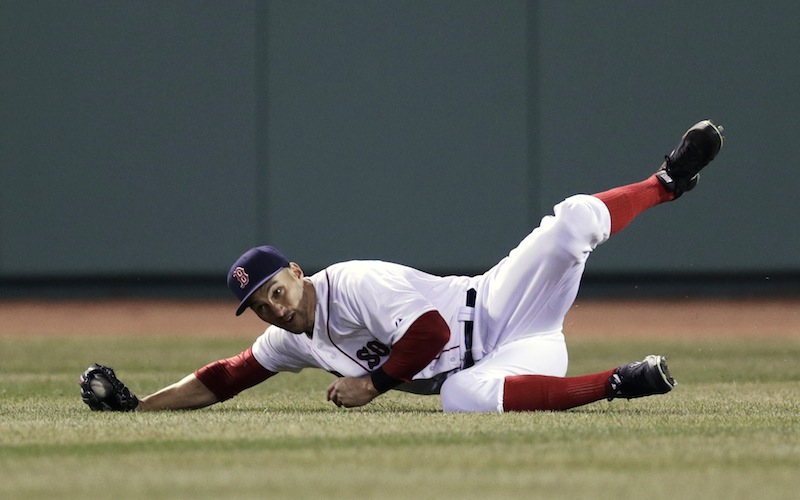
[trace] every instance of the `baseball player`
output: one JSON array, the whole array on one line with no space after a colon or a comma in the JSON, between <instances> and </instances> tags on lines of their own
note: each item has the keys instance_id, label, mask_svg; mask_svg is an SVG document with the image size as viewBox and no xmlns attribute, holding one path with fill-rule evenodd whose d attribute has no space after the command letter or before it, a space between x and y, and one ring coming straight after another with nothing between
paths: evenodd
<instances>
[{"instance_id":1,"label":"baseball player","mask_svg":"<svg viewBox=\"0 0 800 500\"><path fill-rule=\"evenodd\" d=\"M204 408L229 398L282 372L298 372L306 368L320 368L338 376L327 388L327 399L339 407L359 407L392 389L425 394L440 394L443 411L486 412L564 410L604 399L631 398L668 393L675 385L664 356L650 355L643 360L589 375L566 377L568 356L561 324L574 301L587 258L596 247L627 226L641 211L677 198L697 185L699 171L715 158L723 143L722 128L705 119L689 129L655 174L642 181L593 195L575 195L564 200L500 262L482 275L438 277L406 266L379 261L349 261L335 264L311 276L305 276L300 266L269 245L253 248L242 255L229 270L228 285L239 302L237 316L248 308L270 326L249 348L232 357L213 362L152 395L139 399L105 366L92 364L80 378L82 398L93 410L142 411Z\"/></svg>"}]
</instances>

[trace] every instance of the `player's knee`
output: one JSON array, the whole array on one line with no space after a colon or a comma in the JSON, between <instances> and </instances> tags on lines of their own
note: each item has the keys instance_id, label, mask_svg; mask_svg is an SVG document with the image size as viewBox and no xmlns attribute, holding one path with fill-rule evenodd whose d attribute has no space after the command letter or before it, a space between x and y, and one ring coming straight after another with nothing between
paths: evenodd
<instances>
[{"instance_id":1,"label":"player's knee","mask_svg":"<svg viewBox=\"0 0 800 500\"><path fill-rule=\"evenodd\" d=\"M441 401L444 412L493 412L502 411L502 402L500 401L501 381L485 380L473 375L468 369L454 375L447 379L441 388Z\"/></svg>"},{"instance_id":2,"label":"player's knee","mask_svg":"<svg viewBox=\"0 0 800 500\"><path fill-rule=\"evenodd\" d=\"M604 241L609 237L610 229L610 216L602 201L594 197L586 195L576 195L566 199L555 207L555 230L558 234L556 240L563 249L577 258L582 258L593 250L596 246Z\"/></svg>"}]
</instances>

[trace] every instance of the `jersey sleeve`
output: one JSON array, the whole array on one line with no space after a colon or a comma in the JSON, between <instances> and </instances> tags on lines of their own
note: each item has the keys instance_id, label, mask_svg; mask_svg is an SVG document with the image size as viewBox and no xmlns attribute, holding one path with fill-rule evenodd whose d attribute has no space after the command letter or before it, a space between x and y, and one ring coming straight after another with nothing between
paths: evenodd
<instances>
[{"instance_id":1,"label":"jersey sleeve","mask_svg":"<svg viewBox=\"0 0 800 500\"><path fill-rule=\"evenodd\" d=\"M429 311L416 320L406 333L393 347L390 355L386 362L371 374L373 385L381 393L395 387L401 383L409 381L439 354L450 338L450 332L447 324L437 311Z\"/></svg>"},{"instance_id":2,"label":"jersey sleeve","mask_svg":"<svg viewBox=\"0 0 800 500\"><path fill-rule=\"evenodd\" d=\"M212 392L221 402L233 397L241 392L266 380L275 374L262 366L253 356L252 347L247 349L238 355L211 363L194 372L196 378Z\"/></svg>"},{"instance_id":3,"label":"jersey sleeve","mask_svg":"<svg viewBox=\"0 0 800 500\"><path fill-rule=\"evenodd\" d=\"M253 355L257 362L267 370L277 373L282 372L298 372L305 368L316 366L310 352L306 336L283 331L278 327L270 326L261 336L257 338L252 347Z\"/></svg>"}]
</instances>

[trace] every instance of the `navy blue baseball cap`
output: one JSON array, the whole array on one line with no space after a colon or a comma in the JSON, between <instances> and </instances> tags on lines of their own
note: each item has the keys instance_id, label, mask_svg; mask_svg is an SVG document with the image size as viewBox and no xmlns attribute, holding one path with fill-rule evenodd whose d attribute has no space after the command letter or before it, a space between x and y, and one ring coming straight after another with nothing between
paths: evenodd
<instances>
[{"instance_id":1,"label":"navy blue baseball cap","mask_svg":"<svg viewBox=\"0 0 800 500\"><path fill-rule=\"evenodd\" d=\"M289 261L280 251L271 246L259 246L249 250L240 257L231 267L227 280L228 286L240 302L236 315L241 315L247 307L246 303L252 294L260 287L272 278L283 269L289 267Z\"/></svg>"}]
</instances>

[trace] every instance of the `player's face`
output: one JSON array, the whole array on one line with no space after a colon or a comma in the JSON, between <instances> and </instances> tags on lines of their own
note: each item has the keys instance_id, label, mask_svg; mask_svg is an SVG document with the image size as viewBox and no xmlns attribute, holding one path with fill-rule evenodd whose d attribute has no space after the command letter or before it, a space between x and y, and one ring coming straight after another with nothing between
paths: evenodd
<instances>
[{"instance_id":1,"label":"player's face","mask_svg":"<svg viewBox=\"0 0 800 500\"><path fill-rule=\"evenodd\" d=\"M299 266L294 263L290 263L290 267L283 269L274 277L255 291L250 300L249 307L264 321L294 333L304 333L313 331L316 302L313 292L313 285L305 281L303 273Z\"/></svg>"}]
</instances>

